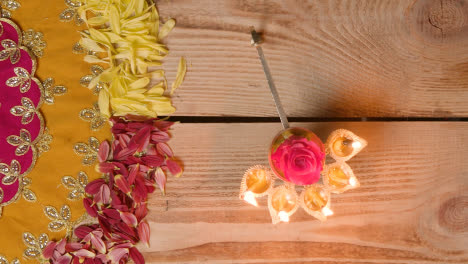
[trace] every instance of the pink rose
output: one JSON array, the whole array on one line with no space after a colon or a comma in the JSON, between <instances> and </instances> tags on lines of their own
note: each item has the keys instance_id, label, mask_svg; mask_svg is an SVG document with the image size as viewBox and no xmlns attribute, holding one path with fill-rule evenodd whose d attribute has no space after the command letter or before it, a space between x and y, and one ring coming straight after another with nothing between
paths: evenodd
<instances>
[{"instance_id":1,"label":"pink rose","mask_svg":"<svg viewBox=\"0 0 468 264\"><path fill-rule=\"evenodd\" d=\"M271 159L270 161L273 168L276 173L282 174L285 180L300 185L309 185L317 182L320 178L320 174L323 168L324 158L325 158L324 147L320 140L315 141L311 141L303 137L293 135L280 144L274 153L271 155Z\"/></svg>"}]
</instances>

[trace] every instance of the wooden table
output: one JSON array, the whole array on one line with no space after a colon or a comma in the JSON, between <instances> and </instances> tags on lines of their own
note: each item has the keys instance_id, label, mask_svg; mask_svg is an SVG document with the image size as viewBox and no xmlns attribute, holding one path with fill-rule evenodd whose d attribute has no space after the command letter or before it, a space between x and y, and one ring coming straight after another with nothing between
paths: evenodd
<instances>
[{"instance_id":1,"label":"wooden table","mask_svg":"<svg viewBox=\"0 0 468 264\"><path fill-rule=\"evenodd\" d=\"M166 64L169 76L174 79L178 57L187 56L189 70L184 84L173 98L179 114L172 119L183 121L173 129L172 147L185 165L184 177L168 179L167 196L154 195L150 201L151 247L143 249L147 263L468 263L468 44L468 0L317 0L313 1L249 0L159 0L157 4L163 18L174 17L179 23L167 42L172 52ZM296 125L311 129L323 139L334 129L347 128L369 141L369 146L349 163L361 182L361 188L332 197L332 207L335 214L322 224L299 209L288 224L272 225L264 198L258 208L246 204L238 199L240 181L245 169L254 164L267 164L267 148L272 138L281 128L255 49L250 46L249 28L251 24L265 33L264 50L288 115Z\"/></svg>"}]
</instances>

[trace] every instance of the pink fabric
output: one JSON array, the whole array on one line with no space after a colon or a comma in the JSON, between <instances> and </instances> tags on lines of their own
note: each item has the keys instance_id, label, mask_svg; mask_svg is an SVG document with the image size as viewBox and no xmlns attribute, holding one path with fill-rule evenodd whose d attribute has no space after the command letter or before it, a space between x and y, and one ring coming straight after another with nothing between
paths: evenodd
<instances>
[{"instance_id":1,"label":"pink fabric","mask_svg":"<svg viewBox=\"0 0 468 264\"><path fill-rule=\"evenodd\" d=\"M34 104L38 108L41 102L41 89L36 78L32 79L30 89L24 93L21 92L19 87L10 87L6 85L8 79L16 76L13 68L21 67L27 70L33 78L35 67L35 61L29 54L26 49L20 48L21 55L20 59L16 64L12 64L10 57L0 62L0 163L4 163L10 166L12 160L17 160L21 166L21 174L27 172L34 163L36 157L31 147L25 155L19 156L15 155L16 146L10 145L7 141L7 137L11 135L20 135L20 129L27 129L31 135L32 143L39 136L42 130L41 120L36 113L34 119L29 124L23 125L21 122L22 117L11 114L10 109L15 106L22 105L20 100L24 97L29 98ZM2 41L9 39L18 44L19 33L15 24L9 20L1 19L0 22L3 28L3 32L0 37L0 52L6 48L2 45ZM4 197L0 204L1 205L8 202L13 199L19 190L19 182L17 181L10 185L2 185L1 179L5 176L0 173L0 187L3 191Z\"/></svg>"}]
</instances>

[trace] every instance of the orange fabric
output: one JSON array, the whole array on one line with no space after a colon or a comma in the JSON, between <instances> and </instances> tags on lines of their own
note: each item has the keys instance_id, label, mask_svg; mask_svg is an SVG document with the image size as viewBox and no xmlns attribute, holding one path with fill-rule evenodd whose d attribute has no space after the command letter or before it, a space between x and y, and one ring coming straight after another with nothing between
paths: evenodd
<instances>
[{"instance_id":1,"label":"orange fabric","mask_svg":"<svg viewBox=\"0 0 468 264\"><path fill-rule=\"evenodd\" d=\"M12 18L23 30L32 29L43 33L47 46L44 51L44 56L38 59L38 69L36 75L42 81L49 77L54 77L56 85L64 85L69 89L65 95L56 97L54 106L45 104L40 108L53 139L50 150L38 158L36 165L28 176L32 181L30 188L36 195L38 200L34 203L28 202L21 198L16 202L3 208L3 214L0 218L0 255L4 255L10 261L17 257L22 263L31 263L35 260L26 260L22 256L26 246L21 239L24 232L30 232L36 237L43 233L47 233L51 239L57 239L64 236L65 232L54 233L48 230L48 225L50 221L43 212L44 206L51 205L58 209L65 204L70 205L72 212L72 221L81 216L84 212L81 200L71 201L66 198L69 192L61 183L63 175L69 175L75 178L80 170L87 173L90 181L99 177L93 166L84 166L80 163L82 158L73 152L73 145L78 142L87 142L90 136L94 136L101 141L111 136L107 123L99 132L92 132L89 127L89 123L79 119L79 113L82 109L90 107L98 98L89 90L78 84L81 77L90 73L89 65L83 61L83 55L72 54L72 47L79 39L78 27L72 22L59 22L59 15L66 7L63 0L51 0L47 1L21 1L21 7L12 13Z\"/></svg>"}]
</instances>

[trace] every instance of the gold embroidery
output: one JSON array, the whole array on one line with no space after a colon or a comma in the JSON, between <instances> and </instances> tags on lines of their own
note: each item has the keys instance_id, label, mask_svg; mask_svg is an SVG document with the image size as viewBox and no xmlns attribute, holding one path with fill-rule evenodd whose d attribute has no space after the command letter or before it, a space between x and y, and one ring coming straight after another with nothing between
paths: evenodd
<instances>
[{"instance_id":1,"label":"gold embroidery","mask_svg":"<svg viewBox=\"0 0 468 264\"><path fill-rule=\"evenodd\" d=\"M43 51L47 45L45 41L43 39L43 34L40 32L36 32L32 29L28 29L28 30L23 32L23 45L27 47L36 57L42 57L44 53Z\"/></svg>"},{"instance_id":2,"label":"gold embroidery","mask_svg":"<svg viewBox=\"0 0 468 264\"><path fill-rule=\"evenodd\" d=\"M67 198L71 200L80 200L85 194L85 188L88 183L88 177L86 173L82 171L79 171L76 179L71 176L65 176L62 178L62 182L65 187L70 190L71 190L69 193Z\"/></svg>"},{"instance_id":3,"label":"gold embroidery","mask_svg":"<svg viewBox=\"0 0 468 264\"><path fill-rule=\"evenodd\" d=\"M69 206L67 205L63 205L60 210L60 213L55 207L51 206L45 206L44 211L45 215L52 221L48 224L48 229L53 232L59 232L67 228L67 229L72 226L71 221L70 223L71 215L71 210Z\"/></svg>"},{"instance_id":4,"label":"gold embroidery","mask_svg":"<svg viewBox=\"0 0 468 264\"><path fill-rule=\"evenodd\" d=\"M74 146L74 150L77 155L84 156L83 161L82 159L82 164L88 166L93 164L97 159L97 154L99 150L99 146L100 144L99 140L94 137L90 137L88 141L90 143L88 144L80 142L75 144Z\"/></svg>"},{"instance_id":5,"label":"gold embroidery","mask_svg":"<svg viewBox=\"0 0 468 264\"><path fill-rule=\"evenodd\" d=\"M11 18L11 11L13 11L17 10L21 6L19 2L15 0L1 0L0 4L1 6L1 16L5 18Z\"/></svg>"},{"instance_id":6,"label":"gold embroidery","mask_svg":"<svg viewBox=\"0 0 468 264\"><path fill-rule=\"evenodd\" d=\"M10 113L15 116L22 116L21 123L24 125L29 124L34 118L35 113L36 114L37 110L30 98L24 97L20 100L22 105L15 106L10 109Z\"/></svg>"},{"instance_id":7,"label":"gold embroidery","mask_svg":"<svg viewBox=\"0 0 468 264\"><path fill-rule=\"evenodd\" d=\"M11 135L7 137L7 141L10 145L17 146L15 153L17 156L21 156L27 153L29 150L31 146L31 136L29 132L25 129L21 129L20 131L20 135L19 136L13 135Z\"/></svg>"},{"instance_id":8,"label":"gold embroidery","mask_svg":"<svg viewBox=\"0 0 468 264\"><path fill-rule=\"evenodd\" d=\"M12 160L10 166L4 163L0 163L0 172L6 176L2 179L2 184L6 185L10 185L14 183L16 180L20 178L21 167L20 163L16 160Z\"/></svg>"},{"instance_id":9,"label":"gold embroidery","mask_svg":"<svg viewBox=\"0 0 468 264\"><path fill-rule=\"evenodd\" d=\"M60 21L67 22L74 20L76 25L82 25L84 22L80 17L76 9L82 5L82 3L78 1L69 0L65 0L65 5L66 3L67 7L59 16Z\"/></svg>"},{"instance_id":10,"label":"gold embroidery","mask_svg":"<svg viewBox=\"0 0 468 264\"><path fill-rule=\"evenodd\" d=\"M44 92L44 99L47 104L52 104L56 101L55 100L54 96L59 96L63 95L68 91L66 87L61 85L57 86L54 86L54 79L52 78L47 78L42 84Z\"/></svg>"},{"instance_id":11,"label":"gold embroidery","mask_svg":"<svg viewBox=\"0 0 468 264\"><path fill-rule=\"evenodd\" d=\"M0 204L2 202L4 195L3 190L0 186ZM1 206L0 209L0 217L1 215L2 210L1 212Z\"/></svg>"},{"instance_id":12,"label":"gold embroidery","mask_svg":"<svg viewBox=\"0 0 468 264\"><path fill-rule=\"evenodd\" d=\"M100 113L99 107L97 103L95 103L94 105L93 103L93 108L86 108L81 111L80 110L79 117L83 120L89 122L90 122L90 127L92 131L96 131L103 127L107 120L107 118L102 117Z\"/></svg>"},{"instance_id":13,"label":"gold embroidery","mask_svg":"<svg viewBox=\"0 0 468 264\"><path fill-rule=\"evenodd\" d=\"M12 64L16 64L20 59L21 55L20 50L15 42L9 39L3 39L0 44L5 49L1 51L0 52L0 61L3 61L9 58Z\"/></svg>"},{"instance_id":14,"label":"gold embroidery","mask_svg":"<svg viewBox=\"0 0 468 264\"><path fill-rule=\"evenodd\" d=\"M23 177L21 182L22 188L22 195L25 200L29 202L36 202L37 198L37 197L33 191L29 189L29 185L33 182L32 181L31 179L27 177Z\"/></svg>"},{"instance_id":15,"label":"gold embroidery","mask_svg":"<svg viewBox=\"0 0 468 264\"><path fill-rule=\"evenodd\" d=\"M20 88L21 93L26 93L24 92L30 91L29 90L31 86L31 77L28 71L25 69L21 67L16 67L15 66L14 71L17 76L12 77L10 78L6 81L6 85L10 87L15 87L19 86ZM1 57L1 51L0 54L0 60L2 60Z\"/></svg>"},{"instance_id":16,"label":"gold embroidery","mask_svg":"<svg viewBox=\"0 0 468 264\"><path fill-rule=\"evenodd\" d=\"M36 144L35 145L36 148L38 152L39 156L46 152L50 150L50 143L51 143L53 138L49 133L49 131L47 127L46 127L43 132L43 134L39 136Z\"/></svg>"},{"instance_id":17,"label":"gold embroidery","mask_svg":"<svg viewBox=\"0 0 468 264\"><path fill-rule=\"evenodd\" d=\"M10 263L3 255L0 255L0 264L20 264L20 262L17 258L13 259Z\"/></svg>"},{"instance_id":18,"label":"gold embroidery","mask_svg":"<svg viewBox=\"0 0 468 264\"><path fill-rule=\"evenodd\" d=\"M89 87L91 82L93 82L93 79L99 76L104 70L104 68L98 65L92 65L90 69L91 70L91 74L84 76L80 79L80 84L83 86L88 88ZM98 82L97 84L93 85L93 94L98 95L101 89L105 88L105 84L102 82Z\"/></svg>"},{"instance_id":19,"label":"gold embroidery","mask_svg":"<svg viewBox=\"0 0 468 264\"><path fill-rule=\"evenodd\" d=\"M29 232L25 232L24 234L23 232L23 241L27 248L24 252L23 254L25 258L32 259L42 259L42 253L43 249L48 245L49 239L48 235L44 233L40 234L38 238L36 240L36 237L30 233Z\"/></svg>"}]
</instances>

